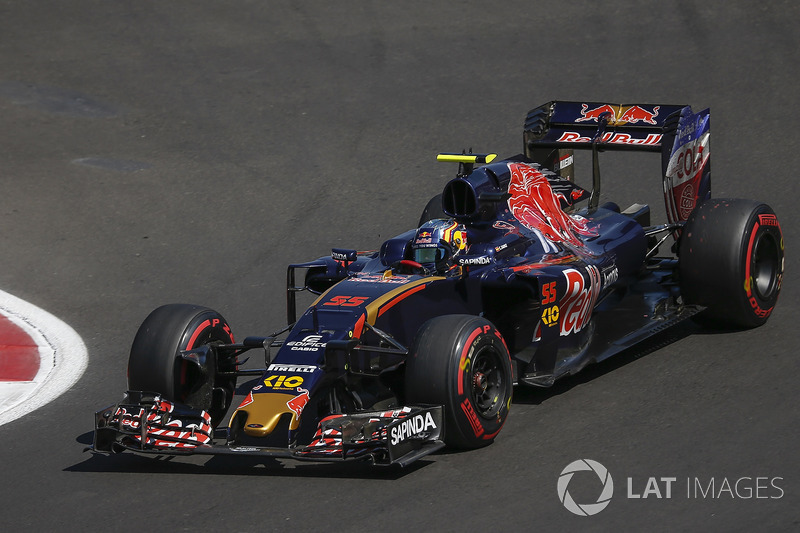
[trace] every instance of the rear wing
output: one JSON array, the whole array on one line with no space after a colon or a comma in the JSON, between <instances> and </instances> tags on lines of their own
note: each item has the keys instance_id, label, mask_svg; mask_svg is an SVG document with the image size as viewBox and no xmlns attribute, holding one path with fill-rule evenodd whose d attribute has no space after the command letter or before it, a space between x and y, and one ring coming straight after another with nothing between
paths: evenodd
<instances>
[{"instance_id":1,"label":"rear wing","mask_svg":"<svg viewBox=\"0 0 800 533\"><path fill-rule=\"evenodd\" d=\"M662 156L662 177L669 224L678 225L685 221L698 203L710 197L709 109L694 114L689 105L649 104L614 104L594 102L552 101L528 112L524 126L525 155L570 180L574 179L573 149L592 150L592 191L589 202L590 211L598 206L600 194L600 175L598 152L608 150L626 150L660 152Z\"/></svg>"},{"instance_id":2,"label":"rear wing","mask_svg":"<svg viewBox=\"0 0 800 533\"><path fill-rule=\"evenodd\" d=\"M533 151L539 149L591 149L594 143L599 150L629 150L661 152L662 129L668 116L683 109L685 105L615 104L592 102L553 101L532 110L527 114L524 127L524 138L526 155L531 158Z\"/></svg>"}]
</instances>

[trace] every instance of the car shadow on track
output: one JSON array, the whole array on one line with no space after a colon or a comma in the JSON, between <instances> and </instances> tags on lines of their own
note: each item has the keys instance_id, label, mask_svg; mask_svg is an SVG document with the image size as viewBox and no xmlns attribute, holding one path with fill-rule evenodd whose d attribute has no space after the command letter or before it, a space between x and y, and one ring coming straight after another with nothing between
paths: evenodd
<instances>
[{"instance_id":1,"label":"car shadow on track","mask_svg":"<svg viewBox=\"0 0 800 533\"><path fill-rule=\"evenodd\" d=\"M63 471L81 473L134 473L147 475L158 474L170 474L287 477L362 479L380 479L393 480L401 478L431 463L431 461L422 459L404 468L394 466L388 467L377 467L365 462L325 463L283 461L266 457L240 456L214 456L208 459L191 456L182 457L172 456L145 456L129 453L110 455L96 454L92 453L86 460L65 468Z\"/></svg>"}]
</instances>

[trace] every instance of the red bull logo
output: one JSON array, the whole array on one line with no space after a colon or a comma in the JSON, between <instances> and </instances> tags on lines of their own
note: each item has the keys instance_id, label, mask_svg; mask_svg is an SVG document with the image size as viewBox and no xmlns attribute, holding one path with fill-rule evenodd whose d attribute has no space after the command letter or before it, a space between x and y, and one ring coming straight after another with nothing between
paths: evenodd
<instances>
[{"instance_id":1,"label":"red bull logo","mask_svg":"<svg viewBox=\"0 0 800 533\"><path fill-rule=\"evenodd\" d=\"M588 104L582 104L581 118L576 119L575 122L584 122L591 121L598 122L602 115L608 113L609 115L609 122L613 122L615 121L617 109L608 104L605 104L590 110L588 108Z\"/></svg>"},{"instance_id":2,"label":"red bull logo","mask_svg":"<svg viewBox=\"0 0 800 533\"><path fill-rule=\"evenodd\" d=\"M509 208L513 216L527 228L538 231L551 241L571 244L577 246L583 246L578 235L590 236L597 233L588 228L586 220L582 217L567 215L561 208L560 197L564 196L554 192L547 179L540 171L531 166L518 163L508 163L511 173L511 177L508 191L511 195L508 201Z\"/></svg>"},{"instance_id":3,"label":"red bull logo","mask_svg":"<svg viewBox=\"0 0 800 533\"><path fill-rule=\"evenodd\" d=\"M650 111L638 105L628 106L622 106L607 104L606 103L590 110L588 104L582 104L581 117L576 119L575 122L589 122L587 121L599 122L600 117L607 113L609 114L608 121L609 125L618 125L644 123L652 125L657 125L656 119L660 106L656 106Z\"/></svg>"},{"instance_id":4,"label":"red bull logo","mask_svg":"<svg viewBox=\"0 0 800 533\"><path fill-rule=\"evenodd\" d=\"M295 413L295 417L299 419L302 413L310 398L309 391L298 386L297 391L301 393L289 400L286 404L289 409Z\"/></svg>"},{"instance_id":5,"label":"red bull logo","mask_svg":"<svg viewBox=\"0 0 800 533\"><path fill-rule=\"evenodd\" d=\"M600 143L627 145L660 146L662 135L658 133L648 133L645 137L639 136L634 136L628 133L605 132L600 139ZM579 132L565 131L555 142L574 143L589 143L593 141L593 138L589 136L582 136Z\"/></svg>"},{"instance_id":6,"label":"red bull logo","mask_svg":"<svg viewBox=\"0 0 800 533\"><path fill-rule=\"evenodd\" d=\"M634 105L625 110L619 118L617 119L618 123L629 123L633 124L643 122L651 125L655 125L658 123L655 119L658 115L659 106L655 106L652 112L648 111L640 106Z\"/></svg>"},{"instance_id":7,"label":"red bull logo","mask_svg":"<svg viewBox=\"0 0 800 533\"><path fill-rule=\"evenodd\" d=\"M600 273L594 265L588 265L587 270L588 281L582 273L575 269L565 269L564 274L567 284L566 293L561 302L561 322L560 335L564 336L581 331L589 322L600 291Z\"/></svg>"},{"instance_id":8,"label":"red bull logo","mask_svg":"<svg viewBox=\"0 0 800 533\"><path fill-rule=\"evenodd\" d=\"M252 390L247 396L241 403L238 408L239 409L251 404L254 402L253 394Z\"/></svg>"}]
</instances>

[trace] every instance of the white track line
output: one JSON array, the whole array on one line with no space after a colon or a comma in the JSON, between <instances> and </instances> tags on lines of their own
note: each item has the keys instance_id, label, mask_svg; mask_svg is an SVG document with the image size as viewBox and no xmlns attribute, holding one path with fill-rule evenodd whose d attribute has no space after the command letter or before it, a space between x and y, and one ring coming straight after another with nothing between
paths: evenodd
<instances>
[{"instance_id":1,"label":"white track line","mask_svg":"<svg viewBox=\"0 0 800 533\"><path fill-rule=\"evenodd\" d=\"M0 425L13 421L52 401L65 392L76 383L86 369L88 361L88 352L82 339L71 327L50 313L26 301L0 290L0 313L6 316L27 333L38 343L41 360L40 369L32 382L0 382Z\"/></svg>"}]
</instances>

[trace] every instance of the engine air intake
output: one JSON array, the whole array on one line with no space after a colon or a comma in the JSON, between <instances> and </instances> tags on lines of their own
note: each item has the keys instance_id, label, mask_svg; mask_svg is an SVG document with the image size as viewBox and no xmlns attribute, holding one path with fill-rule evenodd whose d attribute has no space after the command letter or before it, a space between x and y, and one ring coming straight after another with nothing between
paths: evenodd
<instances>
[{"instance_id":1,"label":"engine air intake","mask_svg":"<svg viewBox=\"0 0 800 533\"><path fill-rule=\"evenodd\" d=\"M454 179L445 186L442 197L442 205L444 212L448 215L456 218L467 217L472 217L476 215L478 202L474 191L469 182L463 179Z\"/></svg>"}]
</instances>

